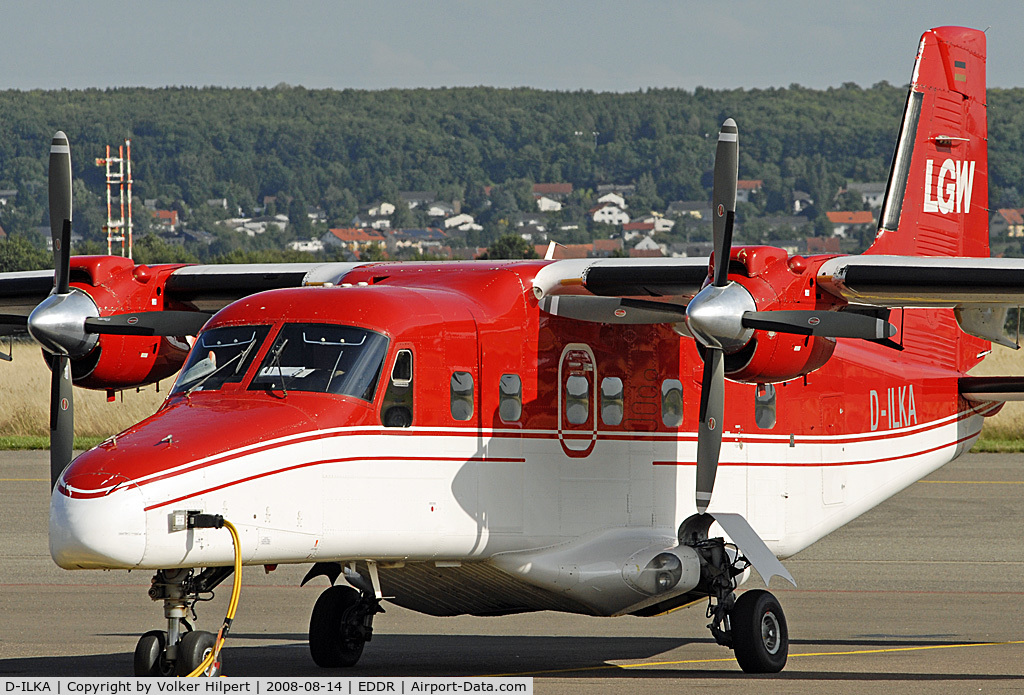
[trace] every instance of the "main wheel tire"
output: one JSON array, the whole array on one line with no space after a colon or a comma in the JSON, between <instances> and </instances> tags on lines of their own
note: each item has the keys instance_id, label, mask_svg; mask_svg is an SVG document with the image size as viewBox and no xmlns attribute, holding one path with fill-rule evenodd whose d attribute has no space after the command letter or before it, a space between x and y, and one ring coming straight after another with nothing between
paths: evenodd
<instances>
[{"instance_id":1,"label":"main wheel tire","mask_svg":"<svg viewBox=\"0 0 1024 695\"><path fill-rule=\"evenodd\" d=\"M352 623L362 599L356 590L345 586L332 586L325 590L316 601L310 618L309 637L310 652L315 663L323 668L350 667L357 663L362 653L365 642L360 631L356 632Z\"/></svg>"},{"instance_id":2,"label":"main wheel tire","mask_svg":"<svg viewBox=\"0 0 1024 695\"><path fill-rule=\"evenodd\" d=\"M787 663L789 641L787 624L780 603L771 593L759 589L745 592L739 598L730 615L731 630L735 657L741 668L748 673L776 673L781 671Z\"/></svg>"},{"instance_id":3,"label":"main wheel tire","mask_svg":"<svg viewBox=\"0 0 1024 695\"><path fill-rule=\"evenodd\" d=\"M166 640L166 633L159 630L153 630L142 635L137 644L134 654L134 676L139 677L166 677L174 675L174 665L165 659Z\"/></svg>"},{"instance_id":4,"label":"main wheel tire","mask_svg":"<svg viewBox=\"0 0 1024 695\"><path fill-rule=\"evenodd\" d=\"M194 631L183 634L178 644L175 665L176 676L186 676L197 668L214 648L216 641L215 635L204 631Z\"/></svg>"}]
</instances>

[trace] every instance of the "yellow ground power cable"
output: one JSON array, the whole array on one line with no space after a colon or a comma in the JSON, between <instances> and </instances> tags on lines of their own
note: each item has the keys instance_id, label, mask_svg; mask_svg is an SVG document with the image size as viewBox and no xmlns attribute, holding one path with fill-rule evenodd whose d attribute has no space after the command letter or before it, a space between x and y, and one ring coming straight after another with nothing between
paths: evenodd
<instances>
[{"instance_id":1,"label":"yellow ground power cable","mask_svg":"<svg viewBox=\"0 0 1024 695\"><path fill-rule=\"evenodd\" d=\"M242 563L240 538L236 527L230 522L225 519L222 524L231 533L234 551L234 575L232 591L225 619L217 635L214 647L202 662L186 677L197 677L203 675L213 676L218 675L219 667L219 655L231 626L238 604L241 586L241 577Z\"/></svg>"}]
</instances>

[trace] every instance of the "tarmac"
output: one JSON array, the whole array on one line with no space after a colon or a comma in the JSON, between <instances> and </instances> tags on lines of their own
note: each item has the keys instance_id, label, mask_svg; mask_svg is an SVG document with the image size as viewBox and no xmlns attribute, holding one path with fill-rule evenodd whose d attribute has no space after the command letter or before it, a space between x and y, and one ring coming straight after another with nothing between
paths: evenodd
<instances>
[{"instance_id":1,"label":"tarmac","mask_svg":"<svg viewBox=\"0 0 1024 695\"><path fill-rule=\"evenodd\" d=\"M800 584L796 590L777 578L772 587L786 612L791 639L789 663L782 673L769 676L743 675L729 650L713 644L702 604L656 618L593 618L544 612L499 618L432 618L391 606L374 621L375 635L355 668L326 671L312 663L305 640L310 611L326 579L299 588L306 566L283 566L268 574L260 567L245 568L239 612L222 656L226 676L533 676L535 693L556 693L690 690L696 692L735 691L802 693L1022 693L1024 682L1024 455L969 454L916 484L784 563ZM164 627L161 606L146 597L151 572L67 572L53 565L47 548L48 452L0 452L0 678L30 676L131 676L134 645L144 631ZM216 631L224 615L229 591L223 587L212 602L200 604L198 629ZM743 589L761 586L754 578Z\"/></svg>"}]
</instances>

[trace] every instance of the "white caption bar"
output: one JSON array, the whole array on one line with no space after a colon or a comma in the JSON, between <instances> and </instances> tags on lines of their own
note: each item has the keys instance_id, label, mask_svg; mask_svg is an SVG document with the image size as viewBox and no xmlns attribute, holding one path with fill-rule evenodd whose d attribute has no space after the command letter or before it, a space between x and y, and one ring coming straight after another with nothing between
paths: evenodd
<instances>
[{"instance_id":1,"label":"white caption bar","mask_svg":"<svg viewBox=\"0 0 1024 695\"><path fill-rule=\"evenodd\" d=\"M533 695L533 677L484 677L318 678L285 678L225 677L212 679L109 677L59 678L0 678L0 695L115 695L128 694L155 695L188 693L230 695L244 693L248 695L279 695L302 694L331 695L358 695L364 693L379 695L436 695L448 693L509 693Z\"/></svg>"}]
</instances>

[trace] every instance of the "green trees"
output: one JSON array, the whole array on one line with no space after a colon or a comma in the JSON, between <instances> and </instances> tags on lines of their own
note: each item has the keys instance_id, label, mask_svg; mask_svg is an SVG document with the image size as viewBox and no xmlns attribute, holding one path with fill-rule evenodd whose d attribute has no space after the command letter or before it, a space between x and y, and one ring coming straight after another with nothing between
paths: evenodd
<instances>
[{"instance_id":1,"label":"green trees","mask_svg":"<svg viewBox=\"0 0 1024 695\"><path fill-rule=\"evenodd\" d=\"M0 223L10 235L31 239L46 221L46 161L51 134L61 128L71 137L75 195L75 230L99 242L105 213L102 170L92 163L107 146L132 138L137 230L144 237L147 215L138 202L155 197L162 206L195 212L186 223L215 234L215 218L204 209L208 198L227 198L230 214L255 215L265 196L278 196L274 212L288 213L293 227L285 237L224 241L187 250L203 259L240 248L269 251L268 243L320 234L318 227L307 228L305 205L324 207L330 226L346 226L359 208L408 190L436 191L438 200L458 200L486 229L472 240L488 243L513 227L516 212L535 212L531 183L569 181L576 191L557 221L564 224L583 218L600 183L636 184L630 213L659 209L673 200L706 200L710 193L715 136L724 118L735 117L740 127L740 178L763 180L758 214L788 214L793 190L810 191L820 212L832 208L835 190L849 181L885 181L906 89L881 82L867 89L850 84L822 91L803 88L710 90L653 89L630 93L550 92L531 89L468 88L362 91L311 90L283 85L270 89L173 88L0 92L0 189L18 189L17 199L0 211ZM993 206L1024 207L1024 89L993 89L989 90L990 180ZM430 224L420 211L400 211L394 225L401 226Z\"/></svg>"},{"instance_id":2,"label":"green trees","mask_svg":"<svg viewBox=\"0 0 1024 695\"><path fill-rule=\"evenodd\" d=\"M515 259L536 258L537 256L532 245L517 234L513 233L506 233L499 237L490 245L485 253L481 258L490 259Z\"/></svg>"}]
</instances>

